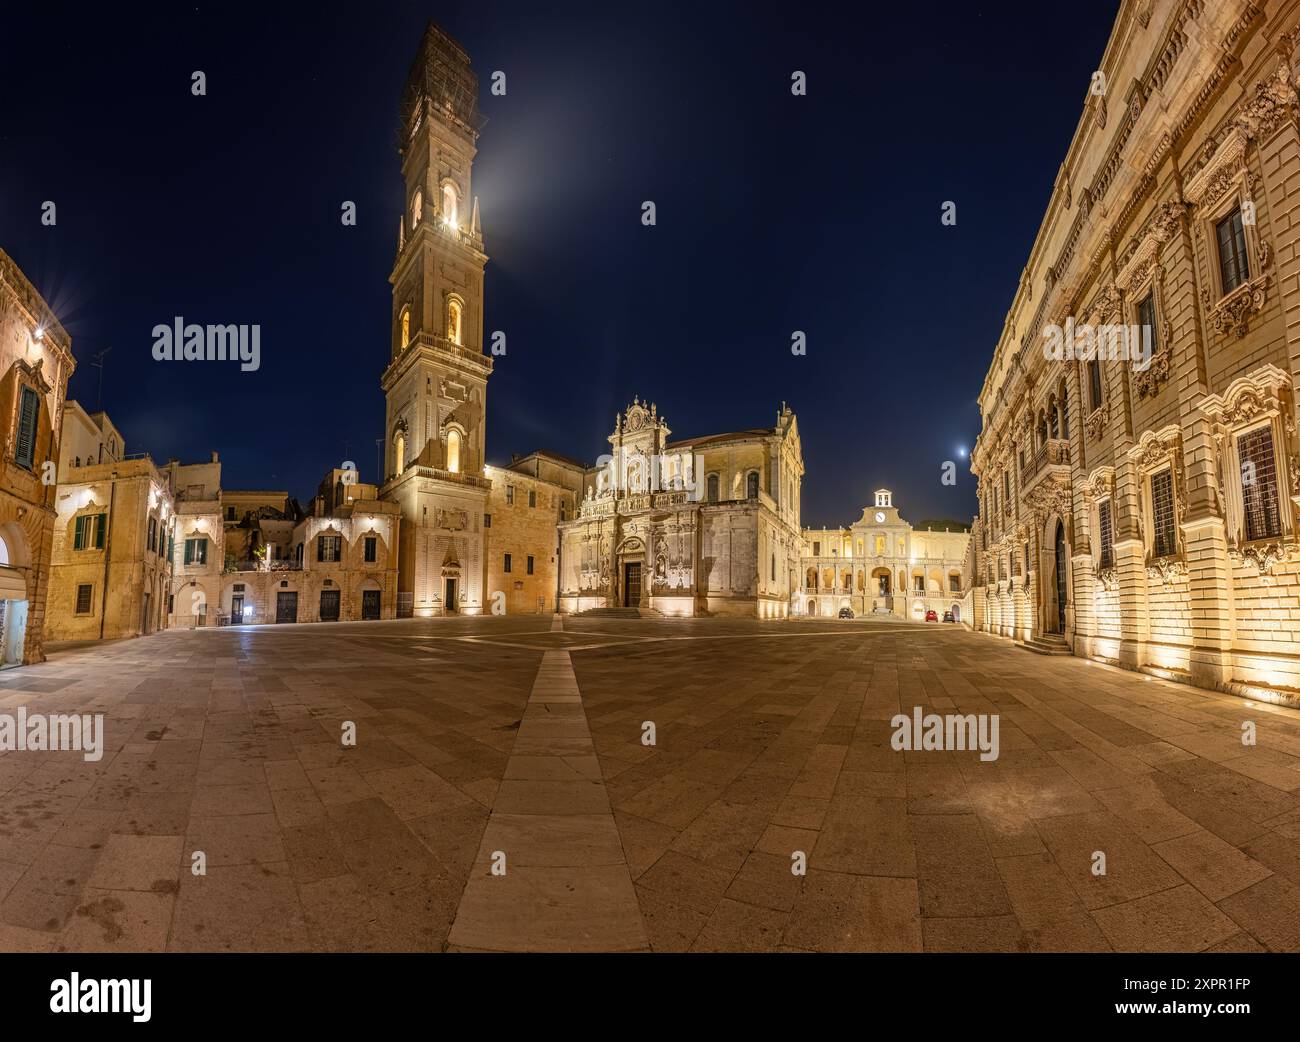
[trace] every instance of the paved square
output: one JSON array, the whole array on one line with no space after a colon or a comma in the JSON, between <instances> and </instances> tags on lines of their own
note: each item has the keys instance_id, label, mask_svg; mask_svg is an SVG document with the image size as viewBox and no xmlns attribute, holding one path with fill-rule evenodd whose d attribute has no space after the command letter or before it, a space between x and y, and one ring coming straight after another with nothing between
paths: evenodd
<instances>
[{"instance_id":1,"label":"paved square","mask_svg":"<svg viewBox=\"0 0 1300 1042\"><path fill-rule=\"evenodd\" d=\"M0 672L0 713L104 713L105 753L93 764L74 752L0 752L0 950L809 950L1300 950L1300 714L1067 658L1040 657L957 627L896 622L556 619L545 616L186 631L57 652L46 664ZM890 718L912 712L998 715L999 757L983 763L977 751L894 750ZM1256 723L1257 745L1242 745L1242 722Z\"/></svg>"}]
</instances>

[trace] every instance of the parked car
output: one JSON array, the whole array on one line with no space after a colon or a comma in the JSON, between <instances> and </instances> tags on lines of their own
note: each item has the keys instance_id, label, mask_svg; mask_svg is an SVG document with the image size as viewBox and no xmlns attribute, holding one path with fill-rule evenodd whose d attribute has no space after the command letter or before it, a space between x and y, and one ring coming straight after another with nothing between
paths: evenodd
<instances>
[{"instance_id":1,"label":"parked car","mask_svg":"<svg viewBox=\"0 0 1300 1042\"><path fill-rule=\"evenodd\" d=\"M938 622L938 617L937 612L932 609L926 612L925 619L926 622Z\"/></svg>"},{"instance_id":2,"label":"parked car","mask_svg":"<svg viewBox=\"0 0 1300 1042\"><path fill-rule=\"evenodd\" d=\"M945 623L954 623L955 619L953 614L951 610L949 610L944 612L942 620Z\"/></svg>"},{"instance_id":3,"label":"parked car","mask_svg":"<svg viewBox=\"0 0 1300 1042\"><path fill-rule=\"evenodd\" d=\"M850 607L842 607L837 614L840 619L852 619L855 617Z\"/></svg>"}]
</instances>

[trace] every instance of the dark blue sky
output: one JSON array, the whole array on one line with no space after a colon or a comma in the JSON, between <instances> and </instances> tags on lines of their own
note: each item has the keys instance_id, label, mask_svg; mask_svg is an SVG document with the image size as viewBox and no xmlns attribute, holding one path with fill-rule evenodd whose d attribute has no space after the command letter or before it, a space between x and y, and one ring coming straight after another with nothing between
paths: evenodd
<instances>
[{"instance_id":1,"label":"dark blue sky","mask_svg":"<svg viewBox=\"0 0 1300 1042\"><path fill-rule=\"evenodd\" d=\"M811 526L852 522L878 486L890 485L907 518L970 517L975 485L962 459L956 488L940 485L940 467L978 434L977 392L1117 10L1118 2L879 5L696 2L679 4L391 3L340 6L100 5L46 3L8 12L0 74L0 243L34 281L72 335L78 366L69 394L96 409L95 352L110 345L102 402L134 450L192 461L220 451L226 487L282 487L306 497L327 469L350 457L372 481L384 409L378 381L389 356L390 275L403 192L395 146L400 91L426 20L435 19L466 46L479 76L484 125L474 176L488 255L485 328L508 334L488 391L488 459L545 448L590 461L604 449L615 415L635 394L656 401L678 437L772 424L782 399L798 412L806 464L802 518ZM262 367L250 374L229 363L155 363L150 329L178 314L197 322L262 324ZM340 225L341 201L357 202L358 227ZM807 72L808 96L790 95L792 70ZM658 226L641 226L641 201L656 201ZM191 96L192 70L207 73L208 96ZM40 225L41 203L57 202L58 226ZM957 202L957 227L940 226L943 201ZM808 355L791 355L791 331L807 332ZM488 93L493 70L507 73L507 96Z\"/></svg>"}]
</instances>

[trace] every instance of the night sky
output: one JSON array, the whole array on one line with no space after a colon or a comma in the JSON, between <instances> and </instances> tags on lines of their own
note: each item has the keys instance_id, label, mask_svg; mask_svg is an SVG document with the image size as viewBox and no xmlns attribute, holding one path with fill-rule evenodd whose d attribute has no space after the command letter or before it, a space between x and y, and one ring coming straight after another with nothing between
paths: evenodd
<instances>
[{"instance_id":1,"label":"night sky","mask_svg":"<svg viewBox=\"0 0 1300 1042\"><path fill-rule=\"evenodd\" d=\"M970 518L977 505L965 458L980 426L976 397L1116 13L1118 1L897 4L674 4L376 3L357 5L248 6L29 4L7 11L0 91L0 244L31 278L70 333L78 365L69 392L92 412L100 406L93 354L109 346L101 400L133 451L197 462L218 450L226 488L284 488L305 500L326 470L350 458L373 481L384 414L379 378L389 358L390 286L403 189L396 149L399 96L426 21L434 19L466 47L479 77L483 127L474 174L487 253L485 336L502 329L509 343L488 385L488 459L499 464L539 447L592 462L632 396L655 400L677 438L773 424L783 399L797 411L805 456L803 523L816 526L852 523L876 486L888 485L907 519ZM153 361L152 326L179 315L198 323L260 323L262 368L245 374L236 363ZM956 488L939 483L943 460L959 462ZM792 71L807 72L808 96L791 96ZM57 227L41 226L42 201L57 203ZM357 227L340 224L342 201L357 203ZM193 70L207 73L207 97L190 94ZM507 96L489 94L493 70L506 72ZM792 331L807 332L807 356L791 355ZM656 202L658 225L641 226L642 201ZM943 201L957 203L957 226L940 225Z\"/></svg>"}]
</instances>

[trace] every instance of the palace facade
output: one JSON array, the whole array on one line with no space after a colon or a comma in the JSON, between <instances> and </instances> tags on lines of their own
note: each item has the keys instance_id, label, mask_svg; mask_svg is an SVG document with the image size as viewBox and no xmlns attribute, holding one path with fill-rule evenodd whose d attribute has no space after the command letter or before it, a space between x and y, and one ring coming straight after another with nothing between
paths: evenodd
<instances>
[{"instance_id":1,"label":"palace facade","mask_svg":"<svg viewBox=\"0 0 1300 1042\"><path fill-rule=\"evenodd\" d=\"M979 400L984 425L971 461L979 486L971 615L974 626L1047 650L1057 650L1293 705L1300 690L1300 446L1295 383L1300 373L1300 105L1296 90L1300 13L1297 0L1125 0L998 341Z\"/></svg>"},{"instance_id":2,"label":"palace facade","mask_svg":"<svg viewBox=\"0 0 1300 1042\"><path fill-rule=\"evenodd\" d=\"M970 535L966 525L936 522L916 531L892 503L892 491L881 488L874 493L874 501L851 526L832 529L805 529L802 534L801 583L796 610L799 615L835 617L845 607L857 615L872 613L922 620L931 609L941 620L950 612L954 622L963 622L962 603L967 587L966 559Z\"/></svg>"}]
</instances>

